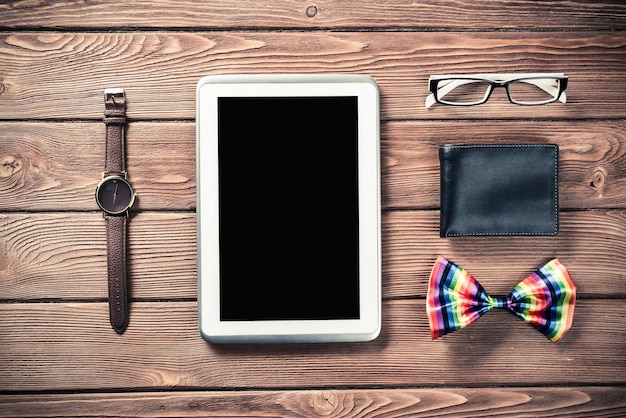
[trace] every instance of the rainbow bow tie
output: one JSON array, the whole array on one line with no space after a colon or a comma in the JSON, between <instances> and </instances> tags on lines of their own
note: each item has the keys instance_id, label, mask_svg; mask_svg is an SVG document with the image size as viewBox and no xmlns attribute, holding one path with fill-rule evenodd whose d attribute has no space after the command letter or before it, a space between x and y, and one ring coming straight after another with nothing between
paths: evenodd
<instances>
[{"instance_id":1,"label":"rainbow bow tie","mask_svg":"<svg viewBox=\"0 0 626 418\"><path fill-rule=\"evenodd\" d=\"M493 308L505 308L532 325L554 342L558 342L571 326L575 307L576 288L564 266L556 258L549 262L521 282L505 297L492 297L488 295L478 281L458 265L441 256L437 260L431 273L427 298L427 313L433 340L443 335L465 327Z\"/></svg>"}]
</instances>

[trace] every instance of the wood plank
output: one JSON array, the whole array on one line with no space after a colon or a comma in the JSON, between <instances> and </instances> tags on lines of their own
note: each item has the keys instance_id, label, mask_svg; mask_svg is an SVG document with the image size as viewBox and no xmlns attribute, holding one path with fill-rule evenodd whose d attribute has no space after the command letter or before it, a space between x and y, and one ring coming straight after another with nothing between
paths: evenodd
<instances>
[{"instance_id":1,"label":"wood plank","mask_svg":"<svg viewBox=\"0 0 626 418\"><path fill-rule=\"evenodd\" d=\"M161 392L31 395L10 395L0 396L0 416L14 417L23 416L53 417L58 416L98 416L104 411L111 416L266 416L277 417L314 416L337 417L369 415L391 417L430 417L434 415L458 416L479 416L483 417L509 415L513 416L615 416L626 415L626 387L585 386L558 388L533 387L527 388L458 388L338 390L334 389L281 391L191 392Z\"/></svg>"},{"instance_id":2,"label":"wood plank","mask_svg":"<svg viewBox=\"0 0 626 418\"><path fill-rule=\"evenodd\" d=\"M175 28L218 28L222 29L241 28L301 29L316 28L367 28L388 30L396 28L437 29L445 28L462 29L552 28L557 30L622 29L626 27L626 8L623 3L614 1L582 2L553 1L546 3L528 0L522 1L470 1L472 0L382 3L373 0L347 1L318 0L311 2L288 0L277 2L242 0L237 1L215 0L208 5L200 0L189 0L173 3L161 0L141 0L108 2L99 0L82 4L70 1L38 2L3 2L0 6L3 27L21 29L40 28L63 29L124 28L133 27L162 29Z\"/></svg>"},{"instance_id":3,"label":"wood plank","mask_svg":"<svg viewBox=\"0 0 626 418\"><path fill-rule=\"evenodd\" d=\"M439 172L438 147L443 144L552 143L559 145L559 202L561 208L613 208L626 206L626 123L622 121L609 122L593 121L545 122L529 121L483 121L476 123L469 121L447 122L407 122L385 123L381 125L381 145L383 193L384 208L439 208Z\"/></svg>"},{"instance_id":4,"label":"wood plank","mask_svg":"<svg viewBox=\"0 0 626 418\"><path fill-rule=\"evenodd\" d=\"M197 330L197 304L193 302L133 303L128 331L118 336L108 324L108 308L106 303L60 303L0 304L0 361L0 391L28 391L123 390L131 388L160 389L218 388L277 389L309 387L326 388L348 387L352 388L444 385L448 386L535 385L626 385L626 363L623 324L626 319L626 300L620 299L578 300L573 327L557 345L551 342L535 329L504 310L490 312L469 327L431 342L423 301L402 300L385 302L383 308L383 328L379 338L369 343L255 345L212 345L203 341ZM478 374L467 371L469 363Z\"/></svg>"},{"instance_id":5,"label":"wood plank","mask_svg":"<svg viewBox=\"0 0 626 418\"><path fill-rule=\"evenodd\" d=\"M0 35L0 93L0 118L5 119L100 119L102 112L102 89L110 86L127 88L130 117L136 119L195 119L195 86L202 76L213 74L242 73L363 73L372 75L379 81L382 95L382 119L519 119L626 118L626 80L623 69L626 62L626 36L621 32L404 32L397 32L295 32L273 33L260 32L240 33L209 32L195 33L168 32L114 33L4 33ZM429 110L424 108L428 75L444 73L541 72L566 72L570 77L567 103L542 106L517 106L509 104L503 91L494 94L488 104L472 107L435 106Z\"/></svg>"},{"instance_id":6,"label":"wood plank","mask_svg":"<svg viewBox=\"0 0 626 418\"><path fill-rule=\"evenodd\" d=\"M425 297L431 268L438 255L443 255L465 267L493 294L505 294L522 279L551 258L558 257L569 270L581 297L622 297L626 295L626 243L623 238L626 234L626 211L587 211L562 213L560 234L555 237L511 237L500 239L487 237L442 239L438 235L438 211L401 211L383 213L383 298ZM104 221L100 213L53 213L31 214L0 214L0 277L0 300L27 300L50 299L90 300L106 298L106 247ZM136 299L196 298L196 222L194 213L139 213L131 219L129 233L129 266L132 297Z\"/></svg>"},{"instance_id":7,"label":"wood plank","mask_svg":"<svg viewBox=\"0 0 626 418\"><path fill-rule=\"evenodd\" d=\"M106 234L103 216L97 213L53 213L49 214L18 214L0 215L0 288L1 298L16 299L99 299L107 297L106 260ZM128 268L130 272L130 295L135 298L196 298L196 222L194 213L149 213L132 216L129 225L128 242Z\"/></svg>"},{"instance_id":8,"label":"wood plank","mask_svg":"<svg viewBox=\"0 0 626 418\"><path fill-rule=\"evenodd\" d=\"M103 123L43 123L22 122L18 123L0 123L0 200L0 210L20 211L83 210L98 210L94 195L104 167L105 128ZM127 163L129 175L138 195L134 210L194 210L196 205L195 184L195 123L130 123L127 132Z\"/></svg>"},{"instance_id":9,"label":"wood plank","mask_svg":"<svg viewBox=\"0 0 626 418\"><path fill-rule=\"evenodd\" d=\"M618 297L626 295L626 275L622 269L626 252L626 211L561 212L560 232L554 237L471 237L439 239L439 212L428 212L388 212L383 219L383 283L384 297L389 298L426 295L430 271L438 255L442 255L464 267L493 295L505 295L521 280L552 258L558 258L568 269L580 295Z\"/></svg>"},{"instance_id":10,"label":"wood plank","mask_svg":"<svg viewBox=\"0 0 626 418\"><path fill-rule=\"evenodd\" d=\"M554 121L539 123L535 121L485 121L478 123L467 121L415 121L411 122L387 122L382 124L381 143L383 206L387 209L437 209L439 205L439 177L438 146L445 143L557 143L560 147L560 206L564 209L613 208L626 207L626 121ZM93 195L101 174L104 157L104 125L96 122L60 123L0 122L0 211L98 210ZM128 164L131 178L139 195L135 210L194 210L196 201L195 160L195 124L182 122L129 123L127 143Z\"/></svg>"}]
</instances>

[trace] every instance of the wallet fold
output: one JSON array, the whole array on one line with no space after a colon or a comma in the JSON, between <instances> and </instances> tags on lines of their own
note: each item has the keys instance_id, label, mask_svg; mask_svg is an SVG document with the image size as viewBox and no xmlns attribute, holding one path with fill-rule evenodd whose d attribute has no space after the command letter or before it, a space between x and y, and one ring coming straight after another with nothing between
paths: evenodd
<instances>
[{"instance_id":1,"label":"wallet fold","mask_svg":"<svg viewBox=\"0 0 626 418\"><path fill-rule=\"evenodd\" d=\"M556 235L558 231L559 206L558 201L558 146L554 144L487 144L483 145L443 145L439 147L440 170L440 237L498 235Z\"/></svg>"}]
</instances>

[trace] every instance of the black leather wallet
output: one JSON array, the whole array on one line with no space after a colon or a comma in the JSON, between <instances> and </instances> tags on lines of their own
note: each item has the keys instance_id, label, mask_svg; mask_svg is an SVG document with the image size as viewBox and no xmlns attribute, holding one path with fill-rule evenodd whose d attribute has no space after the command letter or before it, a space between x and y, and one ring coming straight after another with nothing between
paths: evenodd
<instances>
[{"instance_id":1,"label":"black leather wallet","mask_svg":"<svg viewBox=\"0 0 626 418\"><path fill-rule=\"evenodd\" d=\"M439 147L440 169L440 237L496 235L557 235L558 228L558 146L551 144L504 144L502 145L443 145Z\"/></svg>"}]
</instances>

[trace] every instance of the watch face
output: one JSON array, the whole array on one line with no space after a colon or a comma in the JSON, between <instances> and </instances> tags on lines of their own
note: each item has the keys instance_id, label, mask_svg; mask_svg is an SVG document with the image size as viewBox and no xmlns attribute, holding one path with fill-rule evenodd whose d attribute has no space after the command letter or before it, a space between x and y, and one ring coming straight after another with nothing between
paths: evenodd
<instances>
[{"instance_id":1,"label":"watch face","mask_svg":"<svg viewBox=\"0 0 626 418\"><path fill-rule=\"evenodd\" d=\"M96 200L100 208L106 212L114 215L121 214L131 207L135 199L135 195L131 185L127 180L119 176L110 176L104 178L97 187L96 194Z\"/></svg>"}]
</instances>

